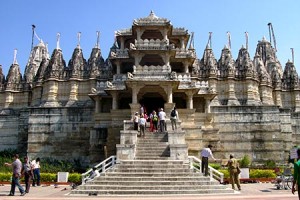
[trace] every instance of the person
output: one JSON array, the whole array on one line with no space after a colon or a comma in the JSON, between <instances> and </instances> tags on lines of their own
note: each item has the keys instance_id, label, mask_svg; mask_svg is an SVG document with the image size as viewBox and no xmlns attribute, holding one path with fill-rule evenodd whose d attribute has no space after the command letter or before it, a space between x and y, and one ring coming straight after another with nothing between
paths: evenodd
<instances>
[{"instance_id":1,"label":"person","mask_svg":"<svg viewBox=\"0 0 300 200\"><path fill-rule=\"evenodd\" d=\"M33 187L37 186L35 185L40 186L40 159L39 157L37 158L31 162L31 163L33 170L33 181L32 185Z\"/></svg>"},{"instance_id":2,"label":"person","mask_svg":"<svg viewBox=\"0 0 300 200\"><path fill-rule=\"evenodd\" d=\"M25 156L24 159L24 161L22 169L21 174L24 175L25 179L25 192L28 193L29 193L30 187L30 183L33 175L33 171L32 166L27 156Z\"/></svg>"},{"instance_id":3,"label":"person","mask_svg":"<svg viewBox=\"0 0 300 200\"><path fill-rule=\"evenodd\" d=\"M178 113L176 109L176 107L174 107L170 114L170 117L172 128L173 131L174 129L177 130L177 123L178 117Z\"/></svg>"},{"instance_id":4,"label":"person","mask_svg":"<svg viewBox=\"0 0 300 200\"><path fill-rule=\"evenodd\" d=\"M215 162L216 160L213 155L211 150L212 146L212 145L209 144L207 148L204 148L201 152L202 161L201 166L202 174L203 172L205 176L208 176L208 160L210 156Z\"/></svg>"},{"instance_id":5,"label":"person","mask_svg":"<svg viewBox=\"0 0 300 200\"><path fill-rule=\"evenodd\" d=\"M166 131L166 125L165 121L166 117L166 113L164 112L163 108L161 108L159 113L158 116L159 118L160 132L162 132Z\"/></svg>"},{"instance_id":6,"label":"person","mask_svg":"<svg viewBox=\"0 0 300 200\"><path fill-rule=\"evenodd\" d=\"M85 184L86 182L94 179L95 178L100 176L100 174L96 167L93 167L92 170L87 178L84 179Z\"/></svg>"},{"instance_id":7,"label":"person","mask_svg":"<svg viewBox=\"0 0 300 200\"><path fill-rule=\"evenodd\" d=\"M239 168L239 164L237 160L238 159L235 159L233 154L230 154L229 158L230 158L227 163L226 165L228 168L230 177L230 181L232 186L232 189L235 190L235 183L237 186L239 191L240 190L241 190L240 182L239 177L239 173L240 173L238 169Z\"/></svg>"},{"instance_id":8,"label":"person","mask_svg":"<svg viewBox=\"0 0 300 200\"><path fill-rule=\"evenodd\" d=\"M133 129L138 131L138 123L139 121L138 112L136 112L133 118L134 127L135 128Z\"/></svg>"},{"instance_id":9,"label":"person","mask_svg":"<svg viewBox=\"0 0 300 200\"><path fill-rule=\"evenodd\" d=\"M157 132L158 130L158 117L155 110L154 112L153 110L153 114L151 120L152 118L153 127L152 131Z\"/></svg>"},{"instance_id":10,"label":"person","mask_svg":"<svg viewBox=\"0 0 300 200\"><path fill-rule=\"evenodd\" d=\"M142 114L139 120L140 134L141 137L145 137L145 131L146 123L146 119L145 119L143 114Z\"/></svg>"},{"instance_id":11,"label":"person","mask_svg":"<svg viewBox=\"0 0 300 200\"><path fill-rule=\"evenodd\" d=\"M293 179L292 190L292 194L295 194L296 188L296 184L298 188L298 199L300 200L300 194L299 189L300 189L299 185L300 187L300 149L297 149L297 162L294 163L294 170Z\"/></svg>"},{"instance_id":12,"label":"person","mask_svg":"<svg viewBox=\"0 0 300 200\"><path fill-rule=\"evenodd\" d=\"M22 163L19 159L19 155L17 154L16 153L13 157L14 161L11 163L4 163L5 166L12 166L12 176L11 189L9 195L10 196L14 196L15 192L15 186L17 186L21 194L21 196L24 196L26 193L23 187L20 185L19 180L21 176Z\"/></svg>"}]
</instances>

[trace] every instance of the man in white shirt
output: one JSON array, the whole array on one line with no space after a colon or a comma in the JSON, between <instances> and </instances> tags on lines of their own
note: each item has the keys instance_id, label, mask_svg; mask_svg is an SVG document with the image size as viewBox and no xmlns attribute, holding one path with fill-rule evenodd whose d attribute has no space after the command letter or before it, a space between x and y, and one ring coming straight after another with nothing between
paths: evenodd
<instances>
[{"instance_id":1,"label":"man in white shirt","mask_svg":"<svg viewBox=\"0 0 300 200\"><path fill-rule=\"evenodd\" d=\"M142 114L139 120L140 134L141 137L145 137L145 131L146 123L146 119L145 119L143 114Z\"/></svg>"},{"instance_id":2,"label":"man in white shirt","mask_svg":"<svg viewBox=\"0 0 300 200\"><path fill-rule=\"evenodd\" d=\"M166 125L165 121L166 117L166 114L163 110L163 108L161 108L159 113L158 116L159 118L160 132L162 132L166 131Z\"/></svg>"},{"instance_id":3,"label":"man in white shirt","mask_svg":"<svg viewBox=\"0 0 300 200\"><path fill-rule=\"evenodd\" d=\"M201 166L202 174L203 172L205 176L208 176L208 160L210 156L215 162L216 160L213 155L211 150L212 146L212 145L209 144L207 148L204 148L201 152L202 162Z\"/></svg>"}]
</instances>

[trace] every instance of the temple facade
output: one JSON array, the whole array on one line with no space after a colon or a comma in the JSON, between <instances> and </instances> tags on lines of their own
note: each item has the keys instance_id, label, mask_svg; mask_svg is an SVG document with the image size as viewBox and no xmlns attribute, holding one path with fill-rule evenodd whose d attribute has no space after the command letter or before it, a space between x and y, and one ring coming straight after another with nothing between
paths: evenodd
<instances>
[{"instance_id":1,"label":"temple facade","mask_svg":"<svg viewBox=\"0 0 300 200\"><path fill-rule=\"evenodd\" d=\"M139 111L142 104L149 113L162 107L168 115L173 107L178 109L180 121L180 129L184 131L189 154L196 155L205 146L212 143L215 158L227 158L231 152L238 157L248 154L254 163L261 163L271 160L284 163L288 158L290 149L300 141L299 133L300 125L300 96L299 79L294 63L288 61L283 68L270 42L264 38L258 42L254 58L250 57L248 49L244 47L240 49L236 59L232 56L230 48L226 46L222 49L220 59L215 58L210 42L205 48L202 56L198 57L194 48L192 35L186 29L173 27L169 19L157 17L152 11L149 16L133 20L132 28L116 31L115 41L106 60L102 56L98 38L96 45L92 50L89 59L85 60L79 41L71 58L67 64L59 44L59 34L56 48L50 56L46 45L42 40L33 48L23 76L16 58L10 67L8 75L4 75L0 65L0 130L1 140L0 150L12 148L28 154L32 157L49 157L59 159L79 160L84 164L94 163L116 153L116 145L120 143L120 131L124 126L124 120L130 120L135 112Z\"/></svg>"}]
</instances>

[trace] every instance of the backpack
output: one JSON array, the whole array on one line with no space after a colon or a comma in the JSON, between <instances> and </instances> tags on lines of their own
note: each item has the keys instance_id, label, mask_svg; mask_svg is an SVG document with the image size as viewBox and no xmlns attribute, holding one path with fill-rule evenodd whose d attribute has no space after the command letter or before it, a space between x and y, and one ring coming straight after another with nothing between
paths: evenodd
<instances>
[{"instance_id":1,"label":"backpack","mask_svg":"<svg viewBox=\"0 0 300 200\"><path fill-rule=\"evenodd\" d=\"M158 116L157 115L153 115L152 120L154 121L158 121Z\"/></svg>"},{"instance_id":2,"label":"backpack","mask_svg":"<svg viewBox=\"0 0 300 200\"><path fill-rule=\"evenodd\" d=\"M171 112L171 117L176 117L176 112L177 111L173 110Z\"/></svg>"}]
</instances>

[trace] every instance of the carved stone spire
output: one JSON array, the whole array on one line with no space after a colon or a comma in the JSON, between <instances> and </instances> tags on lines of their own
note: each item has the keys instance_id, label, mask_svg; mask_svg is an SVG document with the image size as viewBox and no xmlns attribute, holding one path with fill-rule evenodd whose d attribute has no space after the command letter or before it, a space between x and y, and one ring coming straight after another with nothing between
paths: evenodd
<instances>
[{"instance_id":1,"label":"carved stone spire","mask_svg":"<svg viewBox=\"0 0 300 200\"><path fill-rule=\"evenodd\" d=\"M282 85L283 89L289 90L298 89L299 87L299 83L298 74L294 65L294 63L289 60L288 61L285 67L282 79Z\"/></svg>"},{"instance_id":2,"label":"carved stone spire","mask_svg":"<svg viewBox=\"0 0 300 200\"><path fill-rule=\"evenodd\" d=\"M44 79L52 78L56 78L57 79L62 78L63 72L66 67L66 64L64 59L63 58L62 50L57 48L53 51L49 64L46 69Z\"/></svg>"},{"instance_id":3,"label":"carved stone spire","mask_svg":"<svg viewBox=\"0 0 300 200\"><path fill-rule=\"evenodd\" d=\"M271 78L265 67L261 56L256 52L256 54L253 61L254 69L256 69L256 71L257 71L260 82L266 84L270 84L271 82Z\"/></svg>"},{"instance_id":4,"label":"carved stone spire","mask_svg":"<svg viewBox=\"0 0 300 200\"><path fill-rule=\"evenodd\" d=\"M4 90L5 79L5 75L3 73L2 65L0 65L0 91Z\"/></svg>"},{"instance_id":5,"label":"carved stone spire","mask_svg":"<svg viewBox=\"0 0 300 200\"><path fill-rule=\"evenodd\" d=\"M255 77L256 73L256 70L254 70L253 64L250 58L249 52L247 50L243 45L239 51L238 57L236 61L236 76L243 79L247 77Z\"/></svg>"},{"instance_id":6,"label":"carved stone spire","mask_svg":"<svg viewBox=\"0 0 300 200\"><path fill-rule=\"evenodd\" d=\"M46 58L42 58L44 59L42 60L37 72L35 77L34 78L33 82L38 83L36 84L42 83L44 75L50 60Z\"/></svg>"},{"instance_id":7,"label":"carved stone spire","mask_svg":"<svg viewBox=\"0 0 300 200\"><path fill-rule=\"evenodd\" d=\"M71 77L83 77L85 73L86 69L86 65L87 65L86 61L83 56L82 49L77 46L74 50L71 58L68 64L68 68L71 72Z\"/></svg>"},{"instance_id":8,"label":"carved stone spire","mask_svg":"<svg viewBox=\"0 0 300 200\"><path fill-rule=\"evenodd\" d=\"M235 73L235 65L234 60L231 53L230 49L226 46L222 49L222 51L221 56L218 62L218 76L222 78L227 78L228 76L233 77L234 77Z\"/></svg>"},{"instance_id":9,"label":"carved stone spire","mask_svg":"<svg viewBox=\"0 0 300 200\"><path fill-rule=\"evenodd\" d=\"M12 64L9 70L8 75L6 80L7 84L6 86L6 90L14 90L18 91L22 89L22 76L20 70L19 63L18 65L15 61L14 64Z\"/></svg>"},{"instance_id":10,"label":"carved stone spire","mask_svg":"<svg viewBox=\"0 0 300 200\"><path fill-rule=\"evenodd\" d=\"M202 59L200 61L200 77L205 78L211 77L212 76L216 76L217 70L217 62L216 60L213 52L209 45L207 45L206 50L205 48L204 53Z\"/></svg>"},{"instance_id":11,"label":"carved stone spire","mask_svg":"<svg viewBox=\"0 0 300 200\"><path fill-rule=\"evenodd\" d=\"M40 40L40 43L32 49L28 62L26 66L24 75L25 81L27 84L31 84L32 83L35 76L41 63L43 59L47 59L49 58L49 54L46 45L42 42L44 41Z\"/></svg>"},{"instance_id":12,"label":"carved stone spire","mask_svg":"<svg viewBox=\"0 0 300 200\"><path fill-rule=\"evenodd\" d=\"M100 75L103 75L104 70L103 68L104 64L104 60L101 54L101 50L98 48L93 48L89 59L88 60L88 67L90 70L90 77L95 78Z\"/></svg>"}]
</instances>

